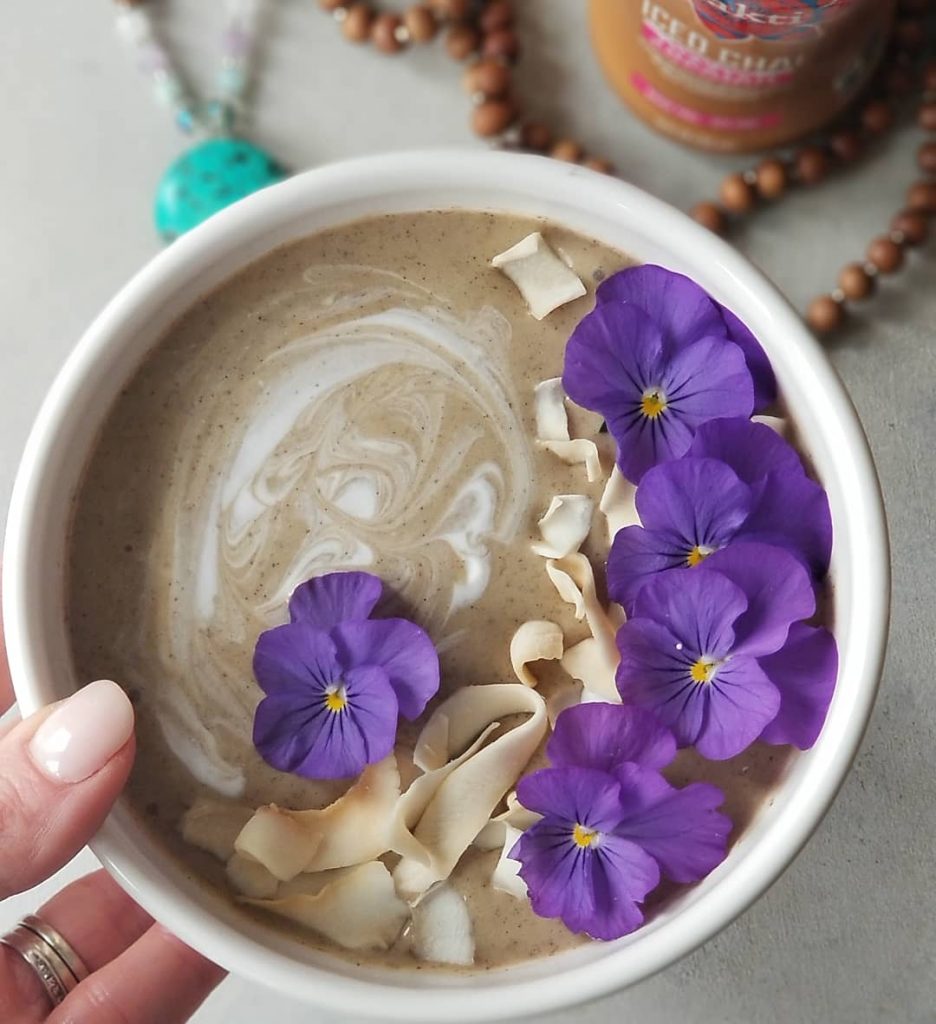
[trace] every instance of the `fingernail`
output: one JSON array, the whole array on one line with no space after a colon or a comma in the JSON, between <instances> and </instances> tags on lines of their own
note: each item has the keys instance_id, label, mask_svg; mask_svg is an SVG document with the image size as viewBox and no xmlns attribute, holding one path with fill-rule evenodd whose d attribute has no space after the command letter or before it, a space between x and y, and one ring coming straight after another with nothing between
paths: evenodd
<instances>
[{"instance_id":1,"label":"fingernail","mask_svg":"<svg viewBox=\"0 0 936 1024\"><path fill-rule=\"evenodd\" d=\"M134 713L128 697L116 683L108 680L100 680L85 686L63 702L40 726L29 745L29 752L36 765L48 776L58 782L75 783L86 779L102 768L125 744L133 731Z\"/></svg>"}]
</instances>

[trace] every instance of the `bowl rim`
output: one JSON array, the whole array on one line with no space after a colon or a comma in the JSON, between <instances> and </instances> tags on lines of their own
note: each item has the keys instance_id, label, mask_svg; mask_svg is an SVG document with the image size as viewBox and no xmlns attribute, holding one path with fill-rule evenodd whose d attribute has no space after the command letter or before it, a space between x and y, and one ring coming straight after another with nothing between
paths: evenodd
<instances>
[{"instance_id":1,"label":"bowl rim","mask_svg":"<svg viewBox=\"0 0 936 1024\"><path fill-rule=\"evenodd\" d=\"M669 205L622 181L536 156L444 149L369 156L315 168L229 207L157 255L120 290L83 335L53 383L30 434L14 486L6 533L2 599L11 671L22 714L30 714L48 699L36 682L36 653L26 609L30 608L30 555L44 467L59 436L60 422L98 351L120 345L121 325L142 300L191 268L203 267L223 252L285 220L292 211L395 195L457 182L479 194L486 189L544 196L546 204L586 202L575 193L588 191L590 208L602 203L653 228L676 246L692 246L695 261L716 263L724 279L754 299L824 388L827 420L837 427L852 467L858 502L855 509L868 540L858 574L867 605L858 644L865 672L836 733L838 742L814 767L809 800L784 833L750 851L743 866L680 916L684 926L670 932L667 941L632 946L626 965L615 950L599 959L541 979L490 983L487 975L475 974L461 987L394 986L298 964L205 913L177 889L168 892L137 860L110 818L90 845L107 868L141 905L185 941L234 972L332 1010L385 1018L432 1021L489 1020L525 1015L585 1002L651 976L708 940L763 894L795 857L824 816L847 773L867 725L883 666L889 617L890 567L884 504L868 444L851 401L819 345L775 287L743 256Z\"/></svg>"}]
</instances>

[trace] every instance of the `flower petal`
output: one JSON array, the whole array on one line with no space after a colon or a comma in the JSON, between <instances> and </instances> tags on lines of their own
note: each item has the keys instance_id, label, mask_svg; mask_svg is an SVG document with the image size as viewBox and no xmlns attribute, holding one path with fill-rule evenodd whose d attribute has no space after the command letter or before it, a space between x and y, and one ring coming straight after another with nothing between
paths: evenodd
<instances>
[{"instance_id":1,"label":"flower petal","mask_svg":"<svg viewBox=\"0 0 936 1024\"><path fill-rule=\"evenodd\" d=\"M674 569L651 580L641 589L635 604L635 619L647 618L664 626L683 646L684 654L692 653L692 660L700 656L719 659L730 653L735 644L734 623L747 608L748 600L743 589L726 576L713 572L702 572L716 555L712 555L697 569ZM620 648L620 636L630 623L625 623L618 635Z\"/></svg>"},{"instance_id":2,"label":"flower petal","mask_svg":"<svg viewBox=\"0 0 936 1024\"><path fill-rule=\"evenodd\" d=\"M749 328L728 308L716 302L723 318L729 339L742 350L754 384L754 413L761 412L772 404L777 399L777 383L768 356Z\"/></svg>"},{"instance_id":3,"label":"flower petal","mask_svg":"<svg viewBox=\"0 0 936 1024\"><path fill-rule=\"evenodd\" d=\"M815 578L821 579L827 571L831 554L833 535L831 516L827 494L821 486L800 472L796 473L773 471L758 486L759 495L754 508L743 529L744 536L783 547L802 558ZM789 509L796 509L796 515L790 515Z\"/></svg>"},{"instance_id":4,"label":"flower petal","mask_svg":"<svg viewBox=\"0 0 936 1024\"><path fill-rule=\"evenodd\" d=\"M378 665L384 670L395 693L401 715L410 720L417 718L438 690L440 678L438 657L435 647L425 631L410 621L402 619L374 619L341 623L332 632L341 660L349 666Z\"/></svg>"},{"instance_id":5,"label":"flower petal","mask_svg":"<svg viewBox=\"0 0 936 1024\"><path fill-rule=\"evenodd\" d=\"M636 307L618 303L599 305L578 323L566 345L562 383L567 395L578 404L608 417L626 410L638 409L646 387L658 384L662 369L662 337L659 329L649 317Z\"/></svg>"},{"instance_id":6,"label":"flower petal","mask_svg":"<svg viewBox=\"0 0 936 1024\"><path fill-rule=\"evenodd\" d=\"M780 709L774 720L767 725L760 737L764 742L775 744L790 744L805 750L814 744L822 728L836 683L838 668L838 655L835 639L827 630L796 623L791 627L786 644L777 652L761 659L761 667L780 692Z\"/></svg>"},{"instance_id":7,"label":"flower petal","mask_svg":"<svg viewBox=\"0 0 936 1024\"><path fill-rule=\"evenodd\" d=\"M692 432L688 423L671 409L666 409L654 420L642 414L639 403L618 414L608 414L607 419L608 428L618 445L617 465L628 480L638 484L646 472L658 464L681 457L691 444Z\"/></svg>"},{"instance_id":8,"label":"flower petal","mask_svg":"<svg viewBox=\"0 0 936 1024\"><path fill-rule=\"evenodd\" d=\"M263 632L258 639L253 657L253 672L262 690L269 695L298 691L302 693L313 687L316 693L321 693L327 685L340 678L341 672L335 645L327 633L307 623L289 623Z\"/></svg>"},{"instance_id":9,"label":"flower petal","mask_svg":"<svg viewBox=\"0 0 936 1024\"><path fill-rule=\"evenodd\" d=\"M570 829L576 824L602 831L615 827L619 821L619 787L613 776L606 772L587 768L565 766L561 768L542 769L520 779L517 786L517 799L527 809L567 823Z\"/></svg>"},{"instance_id":10,"label":"flower petal","mask_svg":"<svg viewBox=\"0 0 936 1024\"><path fill-rule=\"evenodd\" d=\"M560 714L546 748L549 759L557 767L581 767L612 773L624 762L633 762L649 768L662 768L675 758L676 744L670 732L661 726L651 713L637 707L599 702L576 705L565 710Z\"/></svg>"},{"instance_id":11,"label":"flower petal","mask_svg":"<svg viewBox=\"0 0 936 1024\"><path fill-rule=\"evenodd\" d=\"M757 483L774 470L804 473L799 456L793 447L768 426L737 417L712 420L698 427L689 452L691 456L719 459L733 469L740 479L749 485Z\"/></svg>"},{"instance_id":12,"label":"flower petal","mask_svg":"<svg viewBox=\"0 0 936 1024\"><path fill-rule=\"evenodd\" d=\"M325 707L324 688L278 693L261 701L255 712L253 742L266 761L279 770L317 779L345 778L359 775L366 765L384 759L393 748L397 723L397 701L385 672L375 665L346 670L343 677L347 705L340 711L334 712Z\"/></svg>"},{"instance_id":13,"label":"flower petal","mask_svg":"<svg viewBox=\"0 0 936 1024\"><path fill-rule=\"evenodd\" d=\"M667 353L673 353L704 336L722 334L726 327L717 305L703 288L687 277L656 265L646 264L624 269L610 276L597 289L596 300L598 304L629 303L641 309L657 324L662 332Z\"/></svg>"},{"instance_id":14,"label":"flower petal","mask_svg":"<svg viewBox=\"0 0 936 1024\"><path fill-rule=\"evenodd\" d=\"M809 617L816 611L815 595L809 575L799 560L787 551L767 544L744 540L711 555L700 567L697 576L725 577L743 592L747 600L747 608L734 623L734 653L758 657L776 651L783 645L792 623Z\"/></svg>"},{"instance_id":15,"label":"flower petal","mask_svg":"<svg viewBox=\"0 0 936 1024\"><path fill-rule=\"evenodd\" d=\"M707 714L695 744L697 750L705 757L715 760L727 759L743 751L757 738L778 713L781 695L753 657L740 656L732 658L718 668L711 683L701 685L708 691Z\"/></svg>"},{"instance_id":16,"label":"flower petal","mask_svg":"<svg viewBox=\"0 0 936 1024\"><path fill-rule=\"evenodd\" d=\"M717 337L708 337L697 341L677 353L669 363L661 384L669 402L668 412L674 414L693 431L706 420L731 417L749 417L753 410L753 385L742 351L732 343ZM686 446L678 455L683 455L690 445Z\"/></svg>"},{"instance_id":17,"label":"flower petal","mask_svg":"<svg viewBox=\"0 0 936 1024\"><path fill-rule=\"evenodd\" d=\"M379 577L365 572L348 571L331 573L311 579L295 588L289 602L290 619L294 622L303 621L327 631L346 620L367 619L380 598L382 591L382 583Z\"/></svg>"},{"instance_id":18,"label":"flower petal","mask_svg":"<svg viewBox=\"0 0 936 1024\"><path fill-rule=\"evenodd\" d=\"M607 583L609 595L624 608L628 615L633 614L634 604L639 591L648 580L665 571L686 566L686 549L681 539L671 534L630 525L618 531L614 537L607 564Z\"/></svg>"},{"instance_id":19,"label":"flower petal","mask_svg":"<svg viewBox=\"0 0 936 1024\"><path fill-rule=\"evenodd\" d=\"M681 789L672 788L658 773L626 764L618 773L624 817L615 834L636 843L657 861L665 875L674 881L684 883L700 880L724 859L727 840L732 828L731 819L717 811L724 802L724 793L715 786L704 783L692 783Z\"/></svg>"},{"instance_id":20,"label":"flower petal","mask_svg":"<svg viewBox=\"0 0 936 1024\"><path fill-rule=\"evenodd\" d=\"M566 826L546 817L523 834L507 856L522 863L519 873L526 884L534 912L543 917L559 917L571 931L585 933L596 939L611 940L635 930L643 922L643 915L638 905L659 882L659 869L655 861L636 844L612 834L603 834L594 848L582 849L573 842Z\"/></svg>"}]
</instances>

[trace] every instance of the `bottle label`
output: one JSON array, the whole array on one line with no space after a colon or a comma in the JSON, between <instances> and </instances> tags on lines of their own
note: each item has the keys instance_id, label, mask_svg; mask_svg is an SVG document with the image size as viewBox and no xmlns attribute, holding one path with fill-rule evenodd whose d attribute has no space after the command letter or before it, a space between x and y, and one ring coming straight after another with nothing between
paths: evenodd
<instances>
[{"instance_id":1,"label":"bottle label","mask_svg":"<svg viewBox=\"0 0 936 1024\"><path fill-rule=\"evenodd\" d=\"M703 23L716 34L723 38L738 39L750 38L781 39L799 34L812 32L829 21L853 8L859 0L692 0L696 12Z\"/></svg>"},{"instance_id":2,"label":"bottle label","mask_svg":"<svg viewBox=\"0 0 936 1024\"><path fill-rule=\"evenodd\" d=\"M777 111L768 111L754 115L728 115L711 113L691 107L664 94L643 75L635 71L630 77L631 84L646 100L663 112L689 125L719 132L744 133L764 130L776 127L782 122L782 115Z\"/></svg>"}]
</instances>

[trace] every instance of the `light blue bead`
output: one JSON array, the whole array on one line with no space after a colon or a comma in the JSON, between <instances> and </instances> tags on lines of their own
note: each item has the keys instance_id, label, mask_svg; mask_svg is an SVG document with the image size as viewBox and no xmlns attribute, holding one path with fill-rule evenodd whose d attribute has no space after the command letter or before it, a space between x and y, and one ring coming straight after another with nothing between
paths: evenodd
<instances>
[{"instance_id":1,"label":"light blue bead","mask_svg":"<svg viewBox=\"0 0 936 1024\"><path fill-rule=\"evenodd\" d=\"M194 146L173 163L164 175L158 187L154 212L156 227L164 240L171 241L230 204L287 176L285 171L262 149L244 140L232 138L213 138Z\"/></svg>"}]
</instances>

